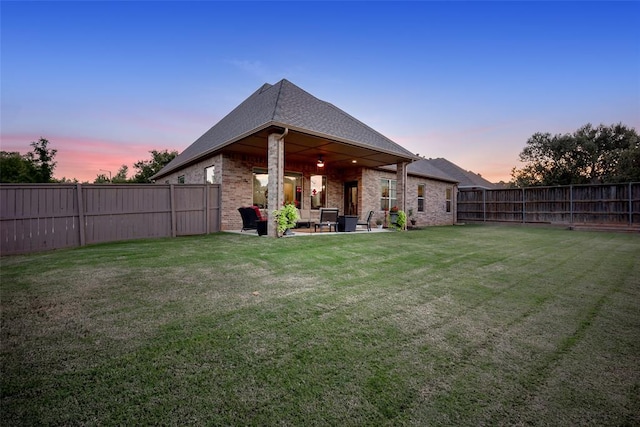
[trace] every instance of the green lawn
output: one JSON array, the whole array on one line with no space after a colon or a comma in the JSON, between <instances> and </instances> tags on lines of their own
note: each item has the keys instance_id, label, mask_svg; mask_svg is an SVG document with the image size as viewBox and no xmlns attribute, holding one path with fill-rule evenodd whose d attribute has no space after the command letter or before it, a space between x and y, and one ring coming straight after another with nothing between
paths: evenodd
<instances>
[{"instance_id":1,"label":"green lawn","mask_svg":"<svg viewBox=\"0 0 640 427\"><path fill-rule=\"evenodd\" d=\"M229 234L116 243L1 259L1 425L72 425L183 424L236 425L598 425L640 425L640 235L576 231L555 229L494 226L433 227L420 231L271 239Z\"/></svg>"}]
</instances>

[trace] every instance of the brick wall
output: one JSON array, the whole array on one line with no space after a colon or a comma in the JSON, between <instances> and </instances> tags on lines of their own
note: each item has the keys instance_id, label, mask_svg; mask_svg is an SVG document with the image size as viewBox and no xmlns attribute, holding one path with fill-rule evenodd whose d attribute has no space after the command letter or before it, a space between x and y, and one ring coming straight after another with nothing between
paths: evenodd
<instances>
[{"instance_id":1,"label":"brick wall","mask_svg":"<svg viewBox=\"0 0 640 427\"><path fill-rule=\"evenodd\" d=\"M444 225L452 225L455 221L455 205L456 199L455 184L409 175L407 185L407 200L406 205L408 214L409 209L413 209L414 216L417 226ZM374 220L378 217L382 218L385 214L380 208L380 179L397 179L397 173L367 169L363 171L362 201L363 212L374 210ZM418 187L421 183L425 185L425 193L424 212L418 212ZM446 212L446 188L451 189L452 196L451 205L451 212Z\"/></svg>"},{"instance_id":2,"label":"brick wall","mask_svg":"<svg viewBox=\"0 0 640 427\"><path fill-rule=\"evenodd\" d=\"M253 202L253 168L267 168L266 157L253 157L237 154L219 154L161 179L159 183L178 183L178 177L184 175L186 183L205 183L205 168L215 165L214 183L221 184L221 230L236 230L241 228L242 221L237 209L242 206L250 206ZM288 164L284 167L286 172L302 173L303 188L302 211L309 211L309 202L310 175L323 174L327 176L327 207L338 207L342 214L344 207L344 183L350 181L358 181L358 203L359 214L362 219L370 209L374 211L373 222L378 217L383 217L384 212L380 210L380 178L397 179L396 173L362 168L342 170L332 170L329 164L325 170L317 169L313 163L305 164ZM454 184L409 175L407 186L407 211L412 207L418 226L454 224L456 195ZM417 212L417 193L419 184L425 184L425 212ZM446 212L446 201L445 196L447 187L452 189L451 212ZM319 218L319 211L310 211L310 219L316 222ZM262 210L265 215L271 214L266 210Z\"/></svg>"}]
</instances>

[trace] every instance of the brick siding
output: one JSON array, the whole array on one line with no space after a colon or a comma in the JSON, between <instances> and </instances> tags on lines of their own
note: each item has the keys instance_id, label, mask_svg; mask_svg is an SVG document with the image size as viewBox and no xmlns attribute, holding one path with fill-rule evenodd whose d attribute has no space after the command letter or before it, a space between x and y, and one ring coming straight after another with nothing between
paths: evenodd
<instances>
[{"instance_id":1,"label":"brick siding","mask_svg":"<svg viewBox=\"0 0 640 427\"><path fill-rule=\"evenodd\" d=\"M158 183L178 183L178 177L184 175L186 184L193 183L205 183L205 168L215 166L214 183L221 184L221 230L237 230L241 228L242 221L237 209L242 206L250 206L253 202L253 168L267 168L267 158L253 157L237 154L219 154L164 177ZM373 223L377 217L383 218L384 213L380 208L380 178L397 179L397 173L363 168L356 168L344 170L331 170L329 164L324 171L311 164L286 164L285 172L302 173L303 188L302 211L309 211L310 175L327 175L327 207L338 207L342 214L344 207L344 182L358 181L358 213L362 219L370 210L374 210ZM407 211L412 208L418 226L437 225L449 225L455 222L456 189L455 184L408 175L407 186ZM425 212L418 212L417 193L419 184L425 184ZM446 188L452 189L451 212L446 212ZM319 218L319 211L310 211L310 219L316 222ZM271 214L266 210L262 210L265 215Z\"/></svg>"}]
</instances>

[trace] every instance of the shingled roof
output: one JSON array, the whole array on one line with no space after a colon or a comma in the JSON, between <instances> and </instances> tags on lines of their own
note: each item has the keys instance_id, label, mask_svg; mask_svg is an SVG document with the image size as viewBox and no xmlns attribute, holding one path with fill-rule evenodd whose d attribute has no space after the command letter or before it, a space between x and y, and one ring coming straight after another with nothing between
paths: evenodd
<instances>
[{"instance_id":1,"label":"shingled roof","mask_svg":"<svg viewBox=\"0 0 640 427\"><path fill-rule=\"evenodd\" d=\"M160 177L209 155L247 137L273 126L283 128L362 148L374 150L393 155L408 161L414 160L416 156L399 145L330 103L320 100L287 80L284 79L273 85L265 84L261 87L199 138L159 172L154 178Z\"/></svg>"},{"instance_id":2,"label":"shingled roof","mask_svg":"<svg viewBox=\"0 0 640 427\"><path fill-rule=\"evenodd\" d=\"M458 181L458 188L472 188L474 187L488 189L496 188L495 184L494 184L480 176L480 175L470 171L467 171L446 159L442 158L437 158L433 159L423 159L424 162L428 163L431 167L439 169L447 175ZM422 163L421 160L410 165L408 170L410 171L412 166Z\"/></svg>"},{"instance_id":3,"label":"shingled roof","mask_svg":"<svg viewBox=\"0 0 640 427\"><path fill-rule=\"evenodd\" d=\"M409 174L431 178L445 181L458 183L458 188L471 188L475 187L489 189L497 187L479 175L463 169L451 162L443 158L427 159L424 158L413 162L406 167ZM397 170L396 165L391 165L387 166L383 166L382 169L393 171Z\"/></svg>"}]
</instances>

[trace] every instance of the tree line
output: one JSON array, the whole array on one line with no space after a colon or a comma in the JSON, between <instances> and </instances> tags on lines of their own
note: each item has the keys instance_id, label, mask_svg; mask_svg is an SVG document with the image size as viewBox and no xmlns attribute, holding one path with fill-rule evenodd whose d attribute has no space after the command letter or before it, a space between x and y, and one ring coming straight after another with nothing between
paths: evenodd
<instances>
[{"instance_id":1,"label":"tree line","mask_svg":"<svg viewBox=\"0 0 640 427\"><path fill-rule=\"evenodd\" d=\"M636 130L620 123L607 126L601 124L595 127L589 123L571 133L551 135L550 133L536 133L529 138L518 159L526 164L521 168L513 168L511 172L512 179L507 185L514 187L547 186L579 184L612 183L640 181L640 139ZM58 150L50 148L48 139L41 138L35 142L31 142L32 151L23 155L19 153L0 151L0 182L8 183L78 182L64 178L57 180L52 176L56 165L54 159ZM93 183L151 183L150 178L178 155L177 151L162 150L151 150L151 159L137 161L133 165L135 172L132 177L127 177L129 171L127 165L122 165L113 177L99 173Z\"/></svg>"},{"instance_id":2,"label":"tree line","mask_svg":"<svg viewBox=\"0 0 640 427\"><path fill-rule=\"evenodd\" d=\"M25 154L14 152L0 151L0 183L55 183L78 182L75 178L69 179L65 178L55 179L53 175L57 162L54 160L58 150L50 148L49 141L45 138L41 138L37 141L31 142L32 151ZM128 166L123 164L113 177L102 174L97 175L93 183L151 183L151 177L177 156L178 152L174 150L150 151L151 159L138 161L133 164L135 172L133 176L127 177L129 171Z\"/></svg>"},{"instance_id":3,"label":"tree line","mask_svg":"<svg viewBox=\"0 0 640 427\"><path fill-rule=\"evenodd\" d=\"M520 161L525 162L525 166L519 169L513 168L511 173L512 179L509 185L518 187L631 182L640 181L640 139L636 130L620 123L608 126L601 124L597 126L588 123L572 133L551 135L550 133L536 133L528 139L525 147L519 155Z\"/></svg>"}]
</instances>

